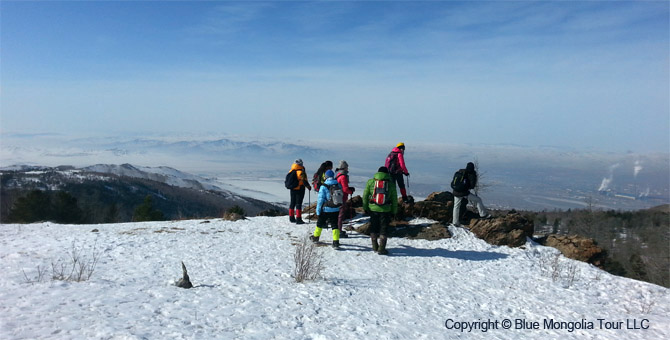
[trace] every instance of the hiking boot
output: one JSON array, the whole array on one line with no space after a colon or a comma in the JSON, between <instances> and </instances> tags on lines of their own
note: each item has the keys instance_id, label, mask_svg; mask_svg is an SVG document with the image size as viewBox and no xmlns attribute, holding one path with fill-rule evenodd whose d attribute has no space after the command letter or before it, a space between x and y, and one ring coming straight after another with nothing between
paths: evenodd
<instances>
[{"instance_id":1,"label":"hiking boot","mask_svg":"<svg viewBox=\"0 0 670 340\"><path fill-rule=\"evenodd\" d=\"M303 219L299 217L299 218L296 219L295 223L298 224L304 224L306 223L302 220Z\"/></svg>"},{"instance_id":2,"label":"hiking boot","mask_svg":"<svg viewBox=\"0 0 670 340\"><path fill-rule=\"evenodd\" d=\"M314 243L318 243L319 241L319 237L318 237L311 235L310 234L309 239Z\"/></svg>"},{"instance_id":3,"label":"hiking boot","mask_svg":"<svg viewBox=\"0 0 670 340\"><path fill-rule=\"evenodd\" d=\"M377 241L377 235L371 232L370 237L373 251L376 252L378 251L379 247L379 245Z\"/></svg>"},{"instance_id":4,"label":"hiking boot","mask_svg":"<svg viewBox=\"0 0 670 340\"><path fill-rule=\"evenodd\" d=\"M491 219L494 217L490 214L488 214L482 217L479 218L483 219Z\"/></svg>"},{"instance_id":5,"label":"hiking boot","mask_svg":"<svg viewBox=\"0 0 670 340\"><path fill-rule=\"evenodd\" d=\"M289 218L291 223L296 223L296 220L294 216L290 216Z\"/></svg>"},{"instance_id":6,"label":"hiking boot","mask_svg":"<svg viewBox=\"0 0 670 340\"><path fill-rule=\"evenodd\" d=\"M342 230L340 232L340 238L348 238L348 233L347 235L346 231Z\"/></svg>"},{"instance_id":7,"label":"hiking boot","mask_svg":"<svg viewBox=\"0 0 670 340\"><path fill-rule=\"evenodd\" d=\"M386 249L387 238L385 235L381 235L379 239L379 246L377 252L380 255L387 255L388 253L388 251Z\"/></svg>"},{"instance_id":8,"label":"hiking boot","mask_svg":"<svg viewBox=\"0 0 670 340\"><path fill-rule=\"evenodd\" d=\"M339 248L340 246L340 245L339 241L333 241L332 246L334 248Z\"/></svg>"}]
</instances>

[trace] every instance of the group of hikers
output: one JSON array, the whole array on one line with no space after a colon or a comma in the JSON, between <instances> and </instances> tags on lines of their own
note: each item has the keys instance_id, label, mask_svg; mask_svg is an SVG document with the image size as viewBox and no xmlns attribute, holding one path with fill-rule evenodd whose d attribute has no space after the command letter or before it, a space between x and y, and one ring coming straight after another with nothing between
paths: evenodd
<instances>
[{"instance_id":1,"label":"group of hikers","mask_svg":"<svg viewBox=\"0 0 670 340\"><path fill-rule=\"evenodd\" d=\"M349 185L349 165L343 159L333 172L333 161L325 161L314 174L310 185L302 159L296 159L285 179L286 188L290 190L289 218L291 223L302 224L306 223L302 220L302 206L306 190L315 190L318 194L316 209L317 220L316 227L309 239L313 242L319 242L322 230L330 225L332 229L332 247L340 248L340 238L348 237L342 227L347 215L347 211L351 209L349 197L354 194L355 188ZM369 230L373 251L381 255L387 255L387 231L393 216L398 213L397 185L404 203L410 203L414 200L408 195L403 176L410 177L404 159L405 144L401 142L396 145L387 156L384 166L380 167L371 179L367 181L362 198L363 210L371 217ZM477 175L474 164L469 162L465 169L461 169L455 173L451 185L454 197L453 216L453 224L460 227L460 210L463 201L474 203L481 218L491 218L481 199L469 191L477 186Z\"/></svg>"}]
</instances>

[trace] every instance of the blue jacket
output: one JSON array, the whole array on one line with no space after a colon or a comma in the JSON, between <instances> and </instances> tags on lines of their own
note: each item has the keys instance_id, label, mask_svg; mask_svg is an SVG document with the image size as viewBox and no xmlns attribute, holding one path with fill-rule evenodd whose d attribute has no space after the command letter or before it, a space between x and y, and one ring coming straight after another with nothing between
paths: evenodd
<instances>
[{"instance_id":1,"label":"blue jacket","mask_svg":"<svg viewBox=\"0 0 670 340\"><path fill-rule=\"evenodd\" d=\"M320 188L318 195L317 206L316 211L318 216L322 212L339 212L340 208L338 207L328 207L324 204L330 200L330 192L327 186L336 185L340 185L333 177L329 177Z\"/></svg>"}]
</instances>

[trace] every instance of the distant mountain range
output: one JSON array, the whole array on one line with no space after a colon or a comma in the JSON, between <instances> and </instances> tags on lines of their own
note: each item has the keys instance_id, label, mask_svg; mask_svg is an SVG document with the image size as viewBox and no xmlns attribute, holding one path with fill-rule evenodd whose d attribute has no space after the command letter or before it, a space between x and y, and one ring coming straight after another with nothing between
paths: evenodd
<instances>
[{"instance_id":1,"label":"distant mountain range","mask_svg":"<svg viewBox=\"0 0 670 340\"><path fill-rule=\"evenodd\" d=\"M361 189L381 164L397 141L382 143L365 140L347 141L307 141L294 138L287 140L219 134L203 135L165 133L160 135L102 136L87 138L49 134L20 135L3 134L0 146L0 165L14 164L43 165L52 167L67 164L82 170L121 175L167 183L174 186L217 191L229 191L267 201L280 202L288 199L281 180L295 159L302 158L310 176L324 160L331 160L336 164L343 159L350 164L350 182ZM590 199L601 209L628 210L643 209L670 202L669 157L667 153L611 153L542 146L462 144L422 144L404 140L407 146L405 158L412 177L408 179L410 194L420 199L435 191L450 190L448 183L453 173L470 161L478 162L481 182L487 187L482 193L485 203L493 207L533 210L572 209L584 207ZM90 164L134 164L133 169L123 165L94 165Z\"/></svg>"}]
</instances>

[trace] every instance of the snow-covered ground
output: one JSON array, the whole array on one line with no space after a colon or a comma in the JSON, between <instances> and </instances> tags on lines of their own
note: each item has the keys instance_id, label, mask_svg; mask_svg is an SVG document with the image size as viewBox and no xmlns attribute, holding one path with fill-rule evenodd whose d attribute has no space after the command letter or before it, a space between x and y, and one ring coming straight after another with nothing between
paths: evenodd
<instances>
[{"instance_id":1,"label":"snow-covered ground","mask_svg":"<svg viewBox=\"0 0 670 340\"><path fill-rule=\"evenodd\" d=\"M390 239L390 257L373 254L367 237L355 233L343 242L342 250L320 247L326 265L321 279L297 284L292 277L294 245L311 232L315 224L293 225L284 217L256 217L241 221L201 220L94 225L60 225L49 223L22 225L0 225L0 302L0 339L456 339L666 339L670 337L670 297L666 288L611 275L589 265L561 257L554 263L558 251L529 242L523 248L493 247L464 230L450 227L454 238L437 241ZM54 281L47 277L36 283L38 266L49 269L45 276L51 275L51 264L66 259L73 249L80 250L80 258L86 260L99 253L99 260L90 280L79 282ZM174 286L174 281L182 276L180 261L185 262L195 289L184 289ZM330 241L330 232L324 232L321 240Z\"/></svg>"}]
</instances>

